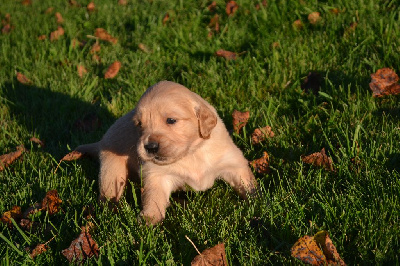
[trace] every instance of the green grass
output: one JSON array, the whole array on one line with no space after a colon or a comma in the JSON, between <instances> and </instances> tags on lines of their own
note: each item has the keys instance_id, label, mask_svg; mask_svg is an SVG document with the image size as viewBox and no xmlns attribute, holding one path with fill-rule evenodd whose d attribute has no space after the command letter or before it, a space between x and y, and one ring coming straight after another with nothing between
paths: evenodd
<instances>
[{"instance_id":1,"label":"green grass","mask_svg":"<svg viewBox=\"0 0 400 266\"><path fill-rule=\"evenodd\" d=\"M87 260L89 264L189 264L197 253L185 236L189 237L201 251L225 241L228 262L233 265L293 264L299 262L290 256L290 248L300 236L326 229L347 264L395 264L399 262L400 238L400 104L398 96L374 99L369 88L370 74L383 67L390 67L400 74L400 5L395 1L268 1L268 6L256 11L254 1L238 0L239 8L236 14L230 17L225 14L225 1L218 1L217 12L220 16L221 32L207 38L209 21L215 14L207 9L209 1L144 1L128 0L128 6L116 5L117 1L97 0L95 13L88 13L85 7L89 1L77 0L83 7L71 7L67 1L32 0L32 6L24 6L18 1L3 1L0 13L2 19L9 12L14 30L0 36L0 155L13 151L17 145L24 144L28 152L0 174L0 214L17 205L24 209L41 200L49 189L57 189L63 202L62 211L52 217L43 212L35 216L34 220L53 229L25 231L1 225L0 256L3 264L27 264L32 262L25 248L54 238L49 244L49 250L34 259L37 264L67 264L61 252L79 235L80 228L88 222L83 209L90 204L94 209L91 221L97 226L92 235L101 248L99 258ZM271 174L256 175L264 196L243 202L227 184L219 182L207 192L179 194L187 199L187 205L172 204L162 225L149 228L137 222L140 205L138 185L123 198L119 211L114 213L98 204L97 174L99 165L90 159L64 163L54 172L61 157L79 144L97 141L117 118L132 109L145 89L160 80L174 80L198 93L215 106L228 128L232 128L231 114L234 109L251 111L251 117L243 132L232 137L249 160L259 158L265 150L271 156ZM323 149L332 157L336 171L330 172L304 164L300 157ZM119 39L115 46L101 40L100 65L94 62L89 51L95 40L89 37L100 26ZM86 133L74 129L73 123L89 113L96 113L103 124L98 130ZM310 70L322 74L321 92L316 95L305 93L300 86ZM250 135L255 128L270 125L277 136L258 145L251 145ZM39 41L36 37L58 29L54 12L60 12L64 18L65 35L55 42L49 40ZM122 67L116 79L104 80L105 68L116 60L121 61ZM219 48L243 54L235 62L217 58L214 54ZM316 26L308 24L307 15L314 11L321 12L322 22ZM22 85L16 79L16 70L33 81L33 85ZM83 64L90 72L81 79L77 73L77 64ZM43 149L28 140L34 135L47 143ZM303 30L294 30L291 23L300 18L304 24ZM87 43L76 50L72 46L73 38ZM152 51L146 54L137 47L142 42ZM354 33L347 30L352 22L358 23ZM162 21L167 11L171 19L164 25ZM333 7L344 11L336 15L330 12ZM47 7L54 7L53 13L45 14ZM280 47L273 48L275 41Z\"/></svg>"}]
</instances>

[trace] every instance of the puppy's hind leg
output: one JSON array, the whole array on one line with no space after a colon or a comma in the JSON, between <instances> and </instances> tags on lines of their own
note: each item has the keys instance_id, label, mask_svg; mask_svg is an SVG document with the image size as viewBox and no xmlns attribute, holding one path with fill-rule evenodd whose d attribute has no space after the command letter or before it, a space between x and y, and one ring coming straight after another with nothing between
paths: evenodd
<instances>
[{"instance_id":1,"label":"puppy's hind leg","mask_svg":"<svg viewBox=\"0 0 400 266\"><path fill-rule=\"evenodd\" d=\"M113 202L118 202L123 193L125 187L127 182L128 176L128 171L127 164L128 156L120 156L108 151L102 151L100 154L100 169L99 178L100 196L100 200L104 201L109 200Z\"/></svg>"}]
</instances>

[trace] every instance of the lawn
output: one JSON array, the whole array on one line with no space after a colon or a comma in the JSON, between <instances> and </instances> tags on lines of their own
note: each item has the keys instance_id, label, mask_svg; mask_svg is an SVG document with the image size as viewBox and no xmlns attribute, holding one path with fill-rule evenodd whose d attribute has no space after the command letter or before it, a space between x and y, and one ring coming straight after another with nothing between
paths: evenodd
<instances>
[{"instance_id":1,"label":"lawn","mask_svg":"<svg viewBox=\"0 0 400 266\"><path fill-rule=\"evenodd\" d=\"M91 236L99 247L99 254L86 260L86 264L105 264L188 265L198 253L186 237L201 251L224 242L228 262L233 265L297 264L301 262L291 256L291 247L302 236L326 230L346 264L397 264L400 260L400 99L398 95L373 97L369 84L373 73L382 68L390 68L400 75L400 6L397 1L375 0L353 1L237 1L238 9L228 16L225 1L218 0L214 9L208 7L212 1L188 1L130 0L125 1L94 0L94 9L88 8L89 1L16 0L2 1L0 13L2 31L0 38L0 154L13 153L20 144L27 150L0 173L0 215L19 205L23 211L42 201L48 191L56 189L62 203L55 215L44 210L34 212L28 219L34 224L29 228L23 227L18 219L9 224L0 223L0 256L2 264L68 264L63 252L80 233L83 226L91 226ZM185 85L215 106L228 129L232 130L232 114L234 110L251 112L246 127L231 136L250 162L267 152L269 156L269 173L255 173L261 189L260 195L247 201L242 201L226 183L220 182L206 192L187 192L174 195L164 223L150 228L136 220L140 210L140 184L130 183L117 211L104 208L98 201L97 160L83 159L59 163L60 159L80 144L97 141L115 120L133 108L145 89L161 80L171 80ZM333 170L304 163L301 158L324 149L333 162ZM257 144L252 144L251 135L256 128L270 126L275 135ZM108 68L115 61L122 63L119 71L114 78L104 78ZM34 246L46 243L48 249L33 259L29 255ZM235 59L220 57L215 53L221 49L235 53ZM99 27L109 34L108 41L95 33ZM310 21L308 15L319 11L318 22ZM45 147L30 140L33 136L44 141ZM99 52L92 49L96 43L100 45Z\"/></svg>"}]
</instances>

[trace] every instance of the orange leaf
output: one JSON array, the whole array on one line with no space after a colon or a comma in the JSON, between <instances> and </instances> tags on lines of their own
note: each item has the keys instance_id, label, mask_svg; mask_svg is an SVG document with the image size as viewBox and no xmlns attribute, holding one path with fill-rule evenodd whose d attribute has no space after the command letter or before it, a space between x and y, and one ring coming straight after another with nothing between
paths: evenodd
<instances>
[{"instance_id":1,"label":"orange leaf","mask_svg":"<svg viewBox=\"0 0 400 266\"><path fill-rule=\"evenodd\" d=\"M299 30L301 30L303 28L303 24L301 20L299 19L295 21L294 21L292 25L294 29Z\"/></svg>"},{"instance_id":2,"label":"orange leaf","mask_svg":"<svg viewBox=\"0 0 400 266\"><path fill-rule=\"evenodd\" d=\"M101 48L101 47L97 42L95 43L94 43L90 51L90 53L94 54L98 52L100 52Z\"/></svg>"},{"instance_id":3,"label":"orange leaf","mask_svg":"<svg viewBox=\"0 0 400 266\"><path fill-rule=\"evenodd\" d=\"M166 13L164 16L163 20L162 21L163 25L164 25L168 22L170 15L169 17L169 13Z\"/></svg>"},{"instance_id":4,"label":"orange leaf","mask_svg":"<svg viewBox=\"0 0 400 266\"><path fill-rule=\"evenodd\" d=\"M255 129L251 136L252 142L253 144L257 144L266 139L267 138L271 138L275 135L270 126L265 126L267 127L259 128Z\"/></svg>"},{"instance_id":5,"label":"orange leaf","mask_svg":"<svg viewBox=\"0 0 400 266\"><path fill-rule=\"evenodd\" d=\"M21 218L21 207L17 206L13 206L11 210L4 213L3 214L1 218L1 221L8 224L8 226L12 226L12 223L11 218L15 220Z\"/></svg>"},{"instance_id":6,"label":"orange leaf","mask_svg":"<svg viewBox=\"0 0 400 266\"><path fill-rule=\"evenodd\" d=\"M215 54L216 56L225 58L225 59L229 60L233 60L237 59L237 55L236 53L224 50L218 50Z\"/></svg>"},{"instance_id":7,"label":"orange leaf","mask_svg":"<svg viewBox=\"0 0 400 266\"><path fill-rule=\"evenodd\" d=\"M320 22L321 19L320 12L313 12L308 15L308 21L311 23L309 24L315 25L319 22Z\"/></svg>"},{"instance_id":8,"label":"orange leaf","mask_svg":"<svg viewBox=\"0 0 400 266\"><path fill-rule=\"evenodd\" d=\"M116 61L110 65L107 70L104 77L106 78L104 79L110 79L115 77L118 73L121 67L121 63L118 61Z\"/></svg>"},{"instance_id":9,"label":"orange leaf","mask_svg":"<svg viewBox=\"0 0 400 266\"><path fill-rule=\"evenodd\" d=\"M217 5L216 1L214 1L207 7L210 12L212 12L216 10Z\"/></svg>"},{"instance_id":10,"label":"orange leaf","mask_svg":"<svg viewBox=\"0 0 400 266\"><path fill-rule=\"evenodd\" d=\"M264 151L262 157L258 159L256 159L250 162L250 165L252 165L256 172L260 173L261 174L270 172L269 161L269 157L268 153Z\"/></svg>"},{"instance_id":11,"label":"orange leaf","mask_svg":"<svg viewBox=\"0 0 400 266\"><path fill-rule=\"evenodd\" d=\"M235 1L229 1L226 5L226 12L228 16L232 15L237 11L238 7L239 7Z\"/></svg>"},{"instance_id":12,"label":"orange leaf","mask_svg":"<svg viewBox=\"0 0 400 266\"><path fill-rule=\"evenodd\" d=\"M23 74L19 72L17 72L16 76L18 81L22 84L27 85L34 83Z\"/></svg>"},{"instance_id":13,"label":"orange leaf","mask_svg":"<svg viewBox=\"0 0 400 266\"><path fill-rule=\"evenodd\" d=\"M47 36L45 35L40 35L38 38L38 40L43 40L47 39Z\"/></svg>"},{"instance_id":14,"label":"orange leaf","mask_svg":"<svg viewBox=\"0 0 400 266\"><path fill-rule=\"evenodd\" d=\"M60 26L59 25L57 30L50 33L50 39L51 41L55 41L57 40L65 33L63 28Z\"/></svg>"},{"instance_id":15,"label":"orange leaf","mask_svg":"<svg viewBox=\"0 0 400 266\"><path fill-rule=\"evenodd\" d=\"M291 255L296 258L304 262L305 263L313 265L327 265L327 261L325 256L314 239L313 237L309 236L306 235L298 240L292 247L291 250Z\"/></svg>"},{"instance_id":16,"label":"orange leaf","mask_svg":"<svg viewBox=\"0 0 400 266\"><path fill-rule=\"evenodd\" d=\"M73 261L77 262L82 263L88 258L95 256L97 257L99 253L98 245L93 239L86 227L83 227L81 233L78 238L72 241L69 248L62 250L62 254L67 258L69 262L73 262Z\"/></svg>"},{"instance_id":17,"label":"orange leaf","mask_svg":"<svg viewBox=\"0 0 400 266\"><path fill-rule=\"evenodd\" d=\"M22 5L27 6L32 4L31 0L23 0L21 3Z\"/></svg>"},{"instance_id":18,"label":"orange leaf","mask_svg":"<svg viewBox=\"0 0 400 266\"><path fill-rule=\"evenodd\" d=\"M5 34L10 33L11 31L14 27L9 24L5 24L7 25L4 25L2 29L2 33Z\"/></svg>"},{"instance_id":19,"label":"orange leaf","mask_svg":"<svg viewBox=\"0 0 400 266\"><path fill-rule=\"evenodd\" d=\"M119 0L118 3L118 4L123 6L127 5L127 0Z\"/></svg>"},{"instance_id":20,"label":"orange leaf","mask_svg":"<svg viewBox=\"0 0 400 266\"><path fill-rule=\"evenodd\" d=\"M307 156L301 156L301 158L304 163L311 164L318 167L323 167L327 170L334 171L333 167L333 163L331 158L326 155L324 147L320 152L313 153Z\"/></svg>"},{"instance_id":21,"label":"orange leaf","mask_svg":"<svg viewBox=\"0 0 400 266\"><path fill-rule=\"evenodd\" d=\"M384 68L377 70L377 73L371 74L371 78L372 78L371 82L369 85L373 93L373 97L381 97L387 95L395 95L400 94L400 85L398 84L399 78L398 76L392 69L388 68Z\"/></svg>"},{"instance_id":22,"label":"orange leaf","mask_svg":"<svg viewBox=\"0 0 400 266\"><path fill-rule=\"evenodd\" d=\"M69 153L64 156L61 160L62 161L72 161L80 159L83 157L84 157L84 153L82 153L77 151L73 151Z\"/></svg>"},{"instance_id":23,"label":"orange leaf","mask_svg":"<svg viewBox=\"0 0 400 266\"><path fill-rule=\"evenodd\" d=\"M56 213L59 211L62 200L59 198L57 190L51 190L47 192L45 197L42 201L42 210L47 210L47 212L51 215Z\"/></svg>"},{"instance_id":24,"label":"orange leaf","mask_svg":"<svg viewBox=\"0 0 400 266\"><path fill-rule=\"evenodd\" d=\"M201 266L205 265L222 266L227 266L228 264L226 257L226 255L224 243L221 243L211 248L205 250L194 258L191 263L192 266Z\"/></svg>"},{"instance_id":25,"label":"orange leaf","mask_svg":"<svg viewBox=\"0 0 400 266\"><path fill-rule=\"evenodd\" d=\"M95 6L94 2L90 2L87 6L87 11L89 12L93 12L95 10Z\"/></svg>"},{"instance_id":26,"label":"orange leaf","mask_svg":"<svg viewBox=\"0 0 400 266\"><path fill-rule=\"evenodd\" d=\"M95 31L95 36L102 40L104 40L112 43L115 44L119 41L118 40L110 35L105 29L101 28L97 28Z\"/></svg>"},{"instance_id":27,"label":"orange leaf","mask_svg":"<svg viewBox=\"0 0 400 266\"><path fill-rule=\"evenodd\" d=\"M78 75L82 78L87 72L86 68L82 65L77 65L77 67Z\"/></svg>"},{"instance_id":28,"label":"orange leaf","mask_svg":"<svg viewBox=\"0 0 400 266\"><path fill-rule=\"evenodd\" d=\"M314 235L314 239L319 246L321 247L329 265L339 265L343 266L346 265L345 263L338 253L336 248L333 244L331 240L327 231L320 231Z\"/></svg>"},{"instance_id":29,"label":"orange leaf","mask_svg":"<svg viewBox=\"0 0 400 266\"><path fill-rule=\"evenodd\" d=\"M239 133L240 129L244 127L247 123L247 122L250 117L250 113L249 111L243 112L239 112L241 111L234 110L233 114L232 112L233 122L234 132L237 133Z\"/></svg>"},{"instance_id":30,"label":"orange leaf","mask_svg":"<svg viewBox=\"0 0 400 266\"><path fill-rule=\"evenodd\" d=\"M32 259L41 254L47 251L47 246L44 244L38 244L32 251L30 254L30 256Z\"/></svg>"},{"instance_id":31,"label":"orange leaf","mask_svg":"<svg viewBox=\"0 0 400 266\"><path fill-rule=\"evenodd\" d=\"M219 18L218 14L215 14L213 18L211 19L209 24L208 26L217 32L221 31L220 30L219 22Z\"/></svg>"},{"instance_id":32,"label":"orange leaf","mask_svg":"<svg viewBox=\"0 0 400 266\"><path fill-rule=\"evenodd\" d=\"M31 141L38 144L40 147L44 147L45 145L44 141L42 141L39 139L35 137L31 137L33 138L30 138L30 142Z\"/></svg>"},{"instance_id":33,"label":"orange leaf","mask_svg":"<svg viewBox=\"0 0 400 266\"><path fill-rule=\"evenodd\" d=\"M17 151L6 154L0 156L0 171L4 170L5 168L6 167L12 163L22 155L22 153L26 151L25 147L22 145L16 147L16 150Z\"/></svg>"},{"instance_id":34,"label":"orange leaf","mask_svg":"<svg viewBox=\"0 0 400 266\"><path fill-rule=\"evenodd\" d=\"M53 12L54 8L55 7L50 7L46 9L45 14L51 14Z\"/></svg>"},{"instance_id":35,"label":"orange leaf","mask_svg":"<svg viewBox=\"0 0 400 266\"><path fill-rule=\"evenodd\" d=\"M64 20L62 16L61 13L57 12L55 14L56 20L57 18L57 23L60 24L61 24L65 21Z\"/></svg>"}]
</instances>

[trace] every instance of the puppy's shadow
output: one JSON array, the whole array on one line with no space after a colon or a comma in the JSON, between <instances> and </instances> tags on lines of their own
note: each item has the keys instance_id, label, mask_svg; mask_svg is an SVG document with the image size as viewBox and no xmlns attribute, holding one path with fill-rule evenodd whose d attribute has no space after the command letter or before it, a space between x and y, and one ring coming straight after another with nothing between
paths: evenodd
<instances>
[{"instance_id":1,"label":"puppy's shadow","mask_svg":"<svg viewBox=\"0 0 400 266\"><path fill-rule=\"evenodd\" d=\"M92 104L67 94L53 91L49 88L42 88L35 86L30 86L17 83L4 83L2 91L3 101L8 107L12 118L19 125L25 128L29 135L39 138L46 143L45 150L56 158L62 157L68 150L68 146L73 149L80 144L99 140L106 130L116 118L107 110L98 104ZM25 140L25 136L15 136L15 139L24 143L28 142L29 138ZM88 122L84 119L94 119L88 127L82 126L82 123Z\"/></svg>"}]
</instances>

